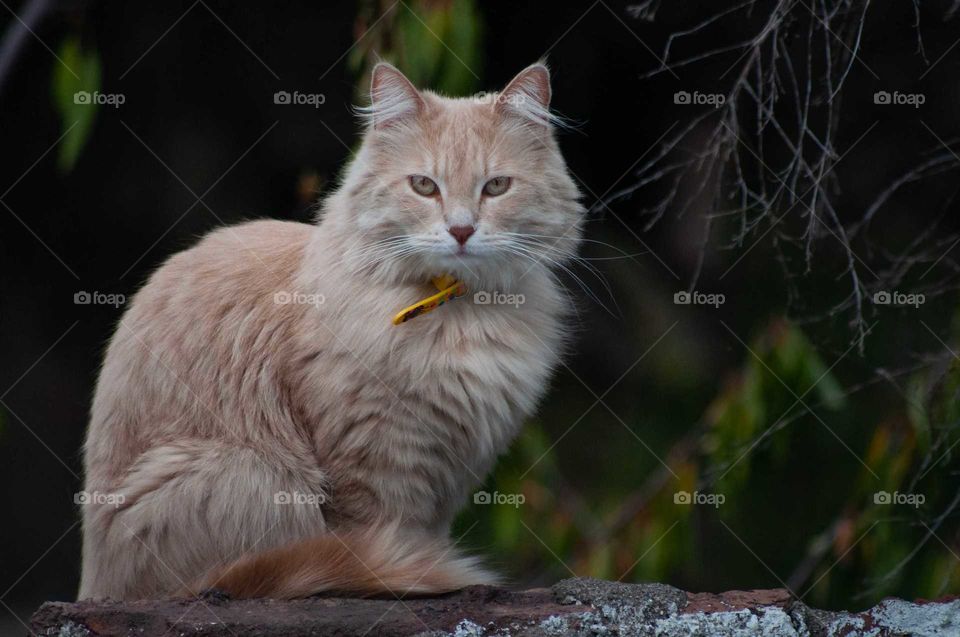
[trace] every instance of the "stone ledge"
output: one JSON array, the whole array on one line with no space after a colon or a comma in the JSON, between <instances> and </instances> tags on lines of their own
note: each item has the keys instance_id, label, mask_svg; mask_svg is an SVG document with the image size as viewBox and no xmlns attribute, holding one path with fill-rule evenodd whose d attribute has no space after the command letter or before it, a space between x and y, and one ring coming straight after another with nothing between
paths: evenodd
<instances>
[{"instance_id":1,"label":"stone ledge","mask_svg":"<svg viewBox=\"0 0 960 637\"><path fill-rule=\"evenodd\" d=\"M267 637L366 635L387 637L413 635L436 637L605 635L738 637L851 636L887 637L897 635L960 636L960 599L908 602L891 598L860 614L814 610L793 599L786 590L731 591L719 594L686 592L663 584L624 584L584 578L563 580L552 587L518 592L489 587L474 587L440 597L385 600L321 597L291 601L269 600L230 600L213 594L195 600L148 600L132 602L47 602L31 618L32 629L37 636L54 637L142 636Z\"/></svg>"}]
</instances>

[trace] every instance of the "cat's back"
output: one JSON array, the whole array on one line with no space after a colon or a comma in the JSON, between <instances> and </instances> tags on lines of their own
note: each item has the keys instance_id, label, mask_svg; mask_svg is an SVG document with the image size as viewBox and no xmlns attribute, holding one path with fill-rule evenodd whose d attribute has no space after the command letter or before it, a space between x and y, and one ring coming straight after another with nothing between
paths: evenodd
<instances>
[{"instance_id":1,"label":"cat's back","mask_svg":"<svg viewBox=\"0 0 960 637\"><path fill-rule=\"evenodd\" d=\"M197 244L170 257L151 277L133 302L143 304L143 298L151 297L153 292L167 292L194 286L206 287L238 284L237 292L256 291L294 276L301 262L304 249L316 227L307 224L263 219L220 228L205 235ZM173 289L165 290L166 285L172 285Z\"/></svg>"},{"instance_id":2,"label":"cat's back","mask_svg":"<svg viewBox=\"0 0 960 637\"><path fill-rule=\"evenodd\" d=\"M276 364L288 351L301 306L283 303L280 295L292 287L315 225L270 220L258 220L215 230L201 239L197 244L169 258L134 297L116 329L105 356L91 413L90 436L107 429L113 441L127 440L131 451L145 447L148 438L183 435L185 427L202 436L250 419L245 413L259 408L250 401L280 372Z\"/></svg>"},{"instance_id":3,"label":"cat's back","mask_svg":"<svg viewBox=\"0 0 960 637\"><path fill-rule=\"evenodd\" d=\"M306 246L315 227L305 224L272 220L258 220L213 230L193 246L174 255L152 274L142 289L136 294L117 331L115 340L121 338L125 329L138 333L148 343L168 332L179 332L197 339L209 339L211 335L230 335L239 323L249 322L258 317L272 314L280 294L290 288L300 266ZM189 345L189 340L179 345Z\"/></svg>"}]
</instances>

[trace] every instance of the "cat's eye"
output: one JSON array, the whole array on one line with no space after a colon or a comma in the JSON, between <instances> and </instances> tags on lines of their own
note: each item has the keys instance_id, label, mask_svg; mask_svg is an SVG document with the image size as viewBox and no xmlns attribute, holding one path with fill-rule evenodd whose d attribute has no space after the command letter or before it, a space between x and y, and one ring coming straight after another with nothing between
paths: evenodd
<instances>
[{"instance_id":1,"label":"cat's eye","mask_svg":"<svg viewBox=\"0 0 960 637\"><path fill-rule=\"evenodd\" d=\"M484 195L492 197L501 195L508 190L511 184L511 177L499 176L491 179L484 185L483 190Z\"/></svg>"},{"instance_id":2,"label":"cat's eye","mask_svg":"<svg viewBox=\"0 0 960 637\"><path fill-rule=\"evenodd\" d=\"M438 193L438 186L433 180L428 177L421 175L413 175L409 178L411 186L415 192L422 196L428 197L433 196Z\"/></svg>"}]
</instances>

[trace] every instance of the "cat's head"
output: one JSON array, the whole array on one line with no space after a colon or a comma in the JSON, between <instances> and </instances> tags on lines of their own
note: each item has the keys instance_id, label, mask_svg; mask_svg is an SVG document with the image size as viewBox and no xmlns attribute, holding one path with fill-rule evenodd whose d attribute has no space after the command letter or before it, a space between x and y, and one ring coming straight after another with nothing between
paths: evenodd
<instances>
[{"instance_id":1,"label":"cat's head","mask_svg":"<svg viewBox=\"0 0 960 637\"><path fill-rule=\"evenodd\" d=\"M351 268L398 280L422 281L447 272L471 283L510 282L533 268L557 267L575 253L580 240L584 212L577 187L569 175L554 136L557 119L549 110L551 94L549 71L541 62L522 70L501 92L465 98L449 98L417 89L397 68L381 62L372 71L371 104L360 111L367 124L362 146L336 197L339 208L349 208L339 221L351 227L347 262Z\"/></svg>"}]
</instances>

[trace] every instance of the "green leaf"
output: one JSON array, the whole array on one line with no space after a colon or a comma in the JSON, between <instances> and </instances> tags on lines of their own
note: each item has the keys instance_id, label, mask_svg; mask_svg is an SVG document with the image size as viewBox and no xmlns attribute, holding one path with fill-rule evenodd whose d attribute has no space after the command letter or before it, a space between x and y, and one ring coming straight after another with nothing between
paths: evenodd
<instances>
[{"instance_id":1,"label":"green leaf","mask_svg":"<svg viewBox=\"0 0 960 637\"><path fill-rule=\"evenodd\" d=\"M98 105L92 97L100 89L101 69L99 58L95 51L82 51L78 37L72 36L65 39L60 49L59 56L63 63L55 63L53 75L52 94L55 106L60 116L62 130L67 133L60 145L58 157L58 167L65 172L71 172L92 130Z\"/></svg>"},{"instance_id":2,"label":"green leaf","mask_svg":"<svg viewBox=\"0 0 960 637\"><path fill-rule=\"evenodd\" d=\"M931 424L926 402L926 380L916 376L908 384L906 404L908 419L913 428L917 441L918 446L922 453L928 453L931 443Z\"/></svg>"},{"instance_id":3,"label":"green leaf","mask_svg":"<svg viewBox=\"0 0 960 637\"><path fill-rule=\"evenodd\" d=\"M425 7L405 5L397 20L397 25L401 48L402 69L407 76L417 87L433 87L440 58L446 53L441 40L447 13L443 8L429 9Z\"/></svg>"},{"instance_id":4,"label":"green leaf","mask_svg":"<svg viewBox=\"0 0 960 637\"><path fill-rule=\"evenodd\" d=\"M499 504L489 506L493 528L493 539L497 547L516 550L520 542L522 529L520 509L516 507Z\"/></svg>"},{"instance_id":5,"label":"green leaf","mask_svg":"<svg viewBox=\"0 0 960 637\"><path fill-rule=\"evenodd\" d=\"M460 96L473 94L477 90L481 59L482 20L476 7L474 0L454 0L450 12L450 19L444 41L450 49L443 58L440 76L437 80L437 89L445 93Z\"/></svg>"},{"instance_id":6,"label":"green leaf","mask_svg":"<svg viewBox=\"0 0 960 637\"><path fill-rule=\"evenodd\" d=\"M399 57L402 62L401 67L412 82L418 86L427 87L449 95L459 96L472 94L477 90L480 61L482 21L474 0L449 0L445 2L426 2L410 3L399 13L396 23L399 45Z\"/></svg>"},{"instance_id":7,"label":"green leaf","mask_svg":"<svg viewBox=\"0 0 960 637\"><path fill-rule=\"evenodd\" d=\"M704 449L716 467L732 466L730 471L725 470L721 488L734 491L745 482L749 475L751 460L762 452L753 450L753 444L763 436L766 430L779 424L781 418L792 418L798 409L798 397L811 393L810 403L832 410L843 408L846 399L841 385L820 357L812 343L799 328L784 321L777 321L756 338L750 348L751 352L736 383L718 396L710 410L713 426L705 438ZM791 437L797 433L793 427L768 437L765 444L781 463L789 453Z\"/></svg>"}]
</instances>

